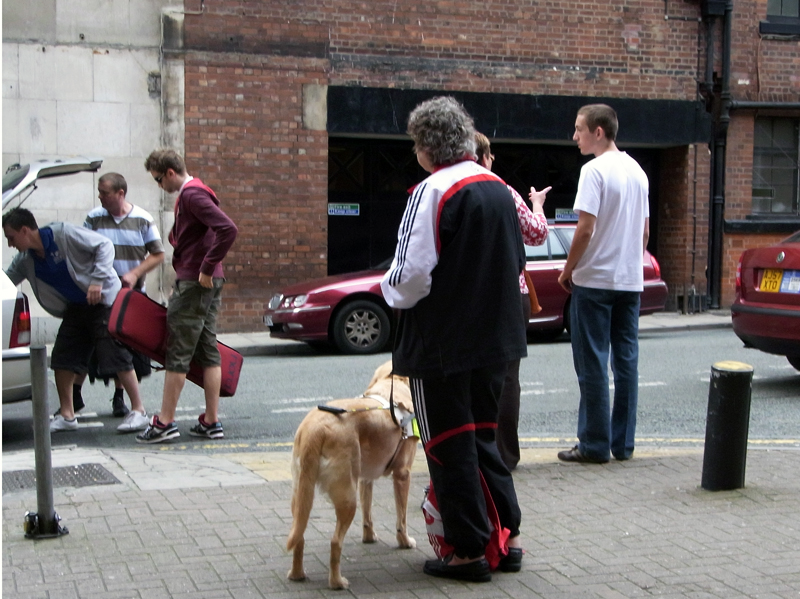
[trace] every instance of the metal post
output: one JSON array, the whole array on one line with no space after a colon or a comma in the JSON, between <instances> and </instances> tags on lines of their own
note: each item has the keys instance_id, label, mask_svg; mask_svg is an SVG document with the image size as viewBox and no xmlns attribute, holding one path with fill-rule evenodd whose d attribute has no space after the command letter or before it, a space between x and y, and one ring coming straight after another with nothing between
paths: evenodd
<instances>
[{"instance_id":1,"label":"metal post","mask_svg":"<svg viewBox=\"0 0 800 599\"><path fill-rule=\"evenodd\" d=\"M744 487L747 444L753 367L744 363L733 361L716 362L712 367L709 395L702 479L701 488L712 491L737 489Z\"/></svg>"},{"instance_id":2,"label":"metal post","mask_svg":"<svg viewBox=\"0 0 800 599\"><path fill-rule=\"evenodd\" d=\"M56 537L68 533L67 529L58 525L59 519L54 508L51 454L51 443L49 425L50 420L48 398L47 371L47 352L45 346L31 346L30 351L31 367L33 431L34 435L35 467L38 512L34 514L26 513L25 529L27 538L39 539Z\"/></svg>"}]
</instances>

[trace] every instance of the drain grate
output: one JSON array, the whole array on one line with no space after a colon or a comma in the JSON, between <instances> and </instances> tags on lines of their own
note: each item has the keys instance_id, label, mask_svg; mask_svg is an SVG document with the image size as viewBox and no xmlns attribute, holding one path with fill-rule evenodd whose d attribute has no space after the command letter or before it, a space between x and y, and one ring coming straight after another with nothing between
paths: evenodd
<instances>
[{"instance_id":1,"label":"drain grate","mask_svg":"<svg viewBox=\"0 0 800 599\"><path fill-rule=\"evenodd\" d=\"M52 468L53 487L82 487L96 485L121 484L117 478L100 464L91 463L74 466ZM36 486L35 470L18 470L20 471L3 472L3 493L31 489L35 490Z\"/></svg>"}]
</instances>

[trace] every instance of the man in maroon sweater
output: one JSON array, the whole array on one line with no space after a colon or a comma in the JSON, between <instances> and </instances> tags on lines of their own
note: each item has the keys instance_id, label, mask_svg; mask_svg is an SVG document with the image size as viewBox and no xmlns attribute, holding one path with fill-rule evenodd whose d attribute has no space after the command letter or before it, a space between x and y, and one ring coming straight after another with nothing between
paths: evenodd
<instances>
[{"instance_id":1,"label":"man in maroon sweater","mask_svg":"<svg viewBox=\"0 0 800 599\"><path fill-rule=\"evenodd\" d=\"M183 158L173 150L155 150L145 160L145 168L166 193L178 193L174 209L174 224L168 239L174 249L172 263L176 276L175 285L168 305L167 320L168 335L165 367L166 371L161 411L153 417L147 429L136 437L139 443L158 443L180 436L175 419L175 412L192 359L204 368L203 384L206 408L190 431L190 435L218 439L224 436L218 414L221 380L221 360L216 341L216 322L221 300L221 292L224 280L222 261L235 240L238 230L232 220L221 210L215 193L198 179L188 175Z\"/></svg>"}]
</instances>

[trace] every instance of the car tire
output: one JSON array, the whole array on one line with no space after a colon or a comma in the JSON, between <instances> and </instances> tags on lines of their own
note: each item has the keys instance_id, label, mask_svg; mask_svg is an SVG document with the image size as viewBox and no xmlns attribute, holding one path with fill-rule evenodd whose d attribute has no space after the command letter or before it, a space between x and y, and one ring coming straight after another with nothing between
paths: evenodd
<instances>
[{"instance_id":1,"label":"car tire","mask_svg":"<svg viewBox=\"0 0 800 599\"><path fill-rule=\"evenodd\" d=\"M391 323L389 317L384 309L376 303L368 300L358 300L347 304L339 310L335 318L332 330L334 343L341 352L347 354L370 354L379 352L385 349L389 341L391 332Z\"/></svg>"},{"instance_id":2,"label":"car tire","mask_svg":"<svg viewBox=\"0 0 800 599\"><path fill-rule=\"evenodd\" d=\"M795 355L797 356L786 356L788 361L793 367L799 371L800 371L800 355Z\"/></svg>"}]
</instances>

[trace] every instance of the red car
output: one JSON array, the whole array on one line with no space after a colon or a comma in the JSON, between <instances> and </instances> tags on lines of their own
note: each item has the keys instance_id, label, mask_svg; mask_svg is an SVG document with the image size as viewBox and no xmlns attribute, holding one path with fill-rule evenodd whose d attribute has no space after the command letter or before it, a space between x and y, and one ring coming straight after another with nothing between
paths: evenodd
<instances>
[{"instance_id":1,"label":"red car","mask_svg":"<svg viewBox=\"0 0 800 599\"><path fill-rule=\"evenodd\" d=\"M733 330L745 345L769 353L786 356L792 366L800 371L800 230L774 246L746 250L740 258L736 274L736 299L731 307Z\"/></svg>"},{"instance_id":2,"label":"red car","mask_svg":"<svg viewBox=\"0 0 800 599\"><path fill-rule=\"evenodd\" d=\"M299 340L315 345L333 344L340 352L351 354L367 354L387 350L394 324L394 314L381 295L380 281L391 263L390 259L374 269L328 277L290 286L271 299L263 320L274 338ZM575 229L575 224L549 224L550 231L546 243L540 246L526 246L527 260L526 268L532 279L542 311L530 319L528 326L528 332L554 338L569 328L569 296L556 281L563 269ZM645 287L641 302L641 315L663 310L668 293L666 283L660 279L660 268L655 258L646 252L644 269Z\"/></svg>"}]
</instances>

